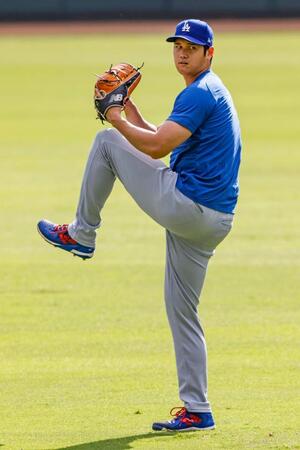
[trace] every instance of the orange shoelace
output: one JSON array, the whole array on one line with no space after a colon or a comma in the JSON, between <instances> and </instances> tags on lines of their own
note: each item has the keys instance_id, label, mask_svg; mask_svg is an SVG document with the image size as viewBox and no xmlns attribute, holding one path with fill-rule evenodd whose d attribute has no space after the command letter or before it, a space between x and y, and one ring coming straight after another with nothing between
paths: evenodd
<instances>
[{"instance_id":1,"label":"orange shoelace","mask_svg":"<svg viewBox=\"0 0 300 450\"><path fill-rule=\"evenodd\" d=\"M170 415L176 418L181 418L181 421L186 424L189 425L191 425L196 422L196 423L200 423L201 422L201 418L196 415L192 413L188 413L187 409L184 407L173 407L170 412ZM176 411L177 409L177 412L173 412Z\"/></svg>"},{"instance_id":2,"label":"orange shoelace","mask_svg":"<svg viewBox=\"0 0 300 450\"><path fill-rule=\"evenodd\" d=\"M68 224L65 224L61 225L56 225L53 230L54 231L58 233L58 236L61 242L66 245L67 244L77 244L77 242L71 238L68 232Z\"/></svg>"}]
</instances>

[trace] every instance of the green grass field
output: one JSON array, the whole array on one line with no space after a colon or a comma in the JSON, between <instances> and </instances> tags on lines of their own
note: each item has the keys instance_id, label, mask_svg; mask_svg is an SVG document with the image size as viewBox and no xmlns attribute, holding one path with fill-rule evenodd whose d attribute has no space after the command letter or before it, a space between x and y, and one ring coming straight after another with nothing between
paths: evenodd
<instances>
[{"instance_id":1,"label":"green grass field","mask_svg":"<svg viewBox=\"0 0 300 450\"><path fill-rule=\"evenodd\" d=\"M299 57L300 33L240 34L217 34L214 68L231 90L240 116L243 134L244 152L241 174L241 195L233 231L211 261L200 308L208 342L210 396L217 424L217 430L183 435L157 435L150 432L152 421L168 418L170 408L179 404L173 349L163 303L164 231L141 212L118 182L106 206L96 257L85 263L45 244L36 232L36 222L43 217L62 223L72 220L74 214L85 160L94 135L102 126L95 118L92 102L94 73L103 71L111 62L127 60L135 64L145 63L143 79L134 96L145 116L156 124L167 118L177 93L184 87L172 64L171 46L159 35L110 36L106 35L7 37L0 38L1 78L0 89L1 115L1 235L0 292L1 296L0 349L1 416L0 443L4 450L42 450L209 449L300 448L300 359L299 302L300 298L299 165L300 64Z\"/></svg>"}]
</instances>

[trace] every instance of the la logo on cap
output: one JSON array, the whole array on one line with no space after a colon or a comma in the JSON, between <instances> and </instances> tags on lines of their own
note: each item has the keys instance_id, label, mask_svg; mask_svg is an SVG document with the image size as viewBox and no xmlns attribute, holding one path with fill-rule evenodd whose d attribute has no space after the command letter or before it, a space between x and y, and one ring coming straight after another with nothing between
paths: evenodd
<instances>
[{"instance_id":1,"label":"la logo on cap","mask_svg":"<svg viewBox=\"0 0 300 450\"><path fill-rule=\"evenodd\" d=\"M190 26L188 22L189 21L185 21L182 28L182 31L187 32L191 31L190 30Z\"/></svg>"}]
</instances>

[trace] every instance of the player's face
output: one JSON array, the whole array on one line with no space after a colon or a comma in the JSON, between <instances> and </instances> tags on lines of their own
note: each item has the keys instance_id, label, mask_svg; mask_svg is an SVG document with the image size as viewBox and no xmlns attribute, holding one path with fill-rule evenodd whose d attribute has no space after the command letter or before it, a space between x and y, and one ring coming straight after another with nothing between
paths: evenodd
<instances>
[{"instance_id":1,"label":"player's face","mask_svg":"<svg viewBox=\"0 0 300 450\"><path fill-rule=\"evenodd\" d=\"M195 44L188 41L184 39L178 38L174 43L174 48L173 52L175 65L179 73L189 82L198 76L202 72L208 69L210 65L210 61L213 54L213 50L212 46L206 53L204 46Z\"/></svg>"}]
</instances>

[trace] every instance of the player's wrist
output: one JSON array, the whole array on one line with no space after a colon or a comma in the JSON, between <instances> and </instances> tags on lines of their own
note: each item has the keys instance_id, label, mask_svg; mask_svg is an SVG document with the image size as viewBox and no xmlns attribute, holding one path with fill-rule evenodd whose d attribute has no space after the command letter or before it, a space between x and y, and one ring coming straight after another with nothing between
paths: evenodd
<instances>
[{"instance_id":1,"label":"player's wrist","mask_svg":"<svg viewBox=\"0 0 300 450\"><path fill-rule=\"evenodd\" d=\"M118 106L112 106L106 113L106 120L112 124L113 126L113 122L116 122L122 120L121 111L122 113L122 108Z\"/></svg>"},{"instance_id":2,"label":"player's wrist","mask_svg":"<svg viewBox=\"0 0 300 450\"><path fill-rule=\"evenodd\" d=\"M124 108L125 112L132 109L136 109L136 106L133 101L129 98L128 98L124 106Z\"/></svg>"}]
</instances>

